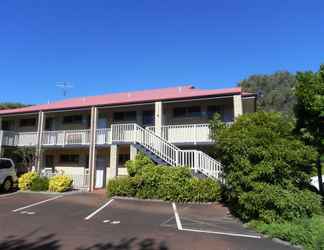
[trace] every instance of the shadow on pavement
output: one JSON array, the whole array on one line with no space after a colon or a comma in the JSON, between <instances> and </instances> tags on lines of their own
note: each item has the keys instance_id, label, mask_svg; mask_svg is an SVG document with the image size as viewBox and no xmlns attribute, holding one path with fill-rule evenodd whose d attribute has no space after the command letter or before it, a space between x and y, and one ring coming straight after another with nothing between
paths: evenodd
<instances>
[{"instance_id":1,"label":"shadow on pavement","mask_svg":"<svg viewBox=\"0 0 324 250\"><path fill-rule=\"evenodd\" d=\"M60 249L60 245L58 241L54 239L54 235L53 234L49 234L49 235L41 237L35 240L31 241L24 237L9 236L0 242L0 249L3 250L44 250L42 249L51 250L56 250Z\"/></svg>"},{"instance_id":2,"label":"shadow on pavement","mask_svg":"<svg viewBox=\"0 0 324 250\"><path fill-rule=\"evenodd\" d=\"M49 234L49 235L38 238L34 240L28 239L28 237L23 237L9 236L0 242L0 250L57 250L64 249L64 245L61 244L59 240L55 239L55 234ZM153 239L136 240L138 238L131 238L127 239L124 239L117 243L113 243L109 242L105 243L97 243L91 246L87 247L75 247L76 250L168 250L166 243L162 241L158 243Z\"/></svg>"},{"instance_id":3,"label":"shadow on pavement","mask_svg":"<svg viewBox=\"0 0 324 250\"><path fill-rule=\"evenodd\" d=\"M87 248L78 248L78 250L168 250L169 248L167 247L165 242L161 241L161 242L156 244L156 241L153 239L146 239L139 241L138 242L136 238L132 238L128 239L124 239L120 241L120 242L116 244L112 243L107 243L101 244L103 243L96 244Z\"/></svg>"}]
</instances>

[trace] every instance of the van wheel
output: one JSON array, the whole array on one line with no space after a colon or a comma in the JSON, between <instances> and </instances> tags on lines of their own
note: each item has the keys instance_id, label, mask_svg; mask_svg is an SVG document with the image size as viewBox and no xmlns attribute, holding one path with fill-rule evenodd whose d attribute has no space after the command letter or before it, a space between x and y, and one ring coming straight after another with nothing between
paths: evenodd
<instances>
[{"instance_id":1,"label":"van wheel","mask_svg":"<svg viewBox=\"0 0 324 250\"><path fill-rule=\"evenodd\" d=\"M9 178L7 178L4 182L2 187L5 192L7 192L11 190L13 186L12 180Z\"/></svg>"}]
</instances>

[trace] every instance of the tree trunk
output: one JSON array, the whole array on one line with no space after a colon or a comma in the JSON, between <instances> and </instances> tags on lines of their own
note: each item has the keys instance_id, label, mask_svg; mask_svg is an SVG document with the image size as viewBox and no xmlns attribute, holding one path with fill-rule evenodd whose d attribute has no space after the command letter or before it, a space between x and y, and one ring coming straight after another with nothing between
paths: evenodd
<instances>
[{"instance_id":1,"label":"tree trunk","mask_svg":"<svg viewBox=\"0 0 324 250\"><path fill-rule=\"evenodd\" d=\"M324 198L324 189L323 184L322 173L321 158L320 153L317 160L317 169L318 177L319 189L320 193Z\"/></svg>"}]
</instances>

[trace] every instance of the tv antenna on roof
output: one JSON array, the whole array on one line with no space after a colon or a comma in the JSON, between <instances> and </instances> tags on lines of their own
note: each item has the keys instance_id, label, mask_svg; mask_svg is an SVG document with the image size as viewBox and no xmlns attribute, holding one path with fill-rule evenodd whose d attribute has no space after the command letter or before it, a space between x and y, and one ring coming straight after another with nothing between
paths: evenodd
<instances>
[{"instance_id":1,"label":"tv antenna on roof","mask_svg":"<svg viewBox=\"0 0 324 250\"><path fill-rule=\"evenodd\" d=\"M70 84L70 82L64 81L59 81L61 82L56 82L56 86L62 89L63 93L63 96L66 97L68 90L68 89L73 88L73 85Z\"/></svg>"}]
</instances>

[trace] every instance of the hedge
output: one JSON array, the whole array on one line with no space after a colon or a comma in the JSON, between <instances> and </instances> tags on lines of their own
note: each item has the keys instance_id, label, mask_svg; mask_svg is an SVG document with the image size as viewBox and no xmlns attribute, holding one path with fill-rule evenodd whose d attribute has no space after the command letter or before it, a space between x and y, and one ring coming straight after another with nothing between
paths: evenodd
<instances>
[{"instance_id":1,"label":"hedge","mask_svg":"<svg viewBox=\"0 0 324 250\"><path fill-rule=\"evenodd\" d=\"M216 201L220 199L221 193L221 187L219 183L212 179L208 178L204 179L200 179L193 177L189 168L185 167L172 167L159 165L155 165L145 156L139 154L134 161L128 161L126 165L131 176L122 177L118 177L108 182L107 189L108 196L125 196L136 197L144 199L160 199L168 201L186 202L191 201L199 202Z\"/></svg>"}]
</instances>

